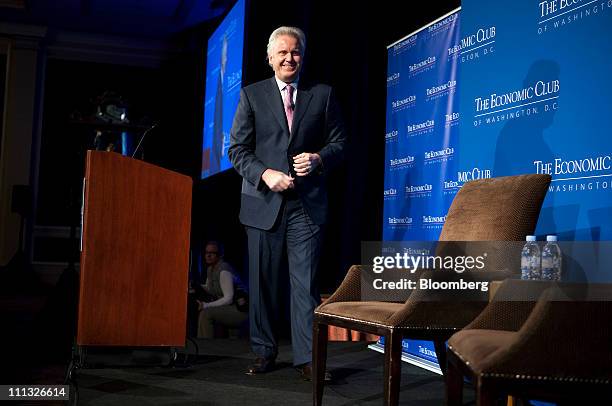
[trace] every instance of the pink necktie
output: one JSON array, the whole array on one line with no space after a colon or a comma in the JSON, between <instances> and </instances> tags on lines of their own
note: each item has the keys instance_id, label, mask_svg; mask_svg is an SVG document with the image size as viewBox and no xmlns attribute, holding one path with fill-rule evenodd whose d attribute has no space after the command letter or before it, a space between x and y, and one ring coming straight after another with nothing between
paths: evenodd
<instances>
[{"instance_id":1,"label":"pink necktie","mask_svg":"<svg viewBox=\"0 0 612 406\"><path fill-rule=\"evenodd\" d=\"M292 85L287 85L285 94L284 107L288 124L289 130L291 132L292 123L293 117L293 113L294 109L293 104L293 93L294 89Z\"/></svg>"}]
</instances>

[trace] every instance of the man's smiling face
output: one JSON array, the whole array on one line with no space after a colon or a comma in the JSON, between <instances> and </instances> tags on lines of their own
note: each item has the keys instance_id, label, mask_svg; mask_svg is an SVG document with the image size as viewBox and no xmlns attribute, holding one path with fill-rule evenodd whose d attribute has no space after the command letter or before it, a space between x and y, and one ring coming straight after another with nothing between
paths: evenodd
<instances>
[{"instance_id":1,"label":"man's smiling face","mask_svg":"<svg viewBox=\"0 0 612 406\"><path fill-rule=\"evenodd\" d=\"M272 67L277 78L286 83L290 83L295 81L298 78L302 63L302 51L299 46L299 42L297 38L289 35L280 35L275 41L271 55L268 56L269 63Z\"/></svg>"}]
</instances>

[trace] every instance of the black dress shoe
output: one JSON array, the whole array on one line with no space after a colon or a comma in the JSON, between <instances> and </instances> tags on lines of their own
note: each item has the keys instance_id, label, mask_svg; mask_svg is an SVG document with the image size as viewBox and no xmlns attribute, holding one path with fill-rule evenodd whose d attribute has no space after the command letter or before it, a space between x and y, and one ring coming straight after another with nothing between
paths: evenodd
<instances>
[{"instance_id":1,"label":"black dress shoe","mask_svg":"<svg viewBox=\"0 0 612 406\"><path fill-rule=\"evenodd\" d=\"M269 372L273 370L275 365L275 359L267 359L258 357L252 365L248 369L246 373L248 375L253 375L265 373Z\"/></svg>"},{"instance_id":2,"label":"black dress shoe","mask_svg":"<svg viewBox=\"0 0 612 406\"><path fill-rule=\"evenodd\" d=\"M295 369L299 372L302 379L306 381L311 381L312 379L312 367L311 363L307 363L295 367ZM332 377L330 372L326 370L325 369L324 376L324 381L328 382L332 380Z\"/></svg>"}]
</instances>

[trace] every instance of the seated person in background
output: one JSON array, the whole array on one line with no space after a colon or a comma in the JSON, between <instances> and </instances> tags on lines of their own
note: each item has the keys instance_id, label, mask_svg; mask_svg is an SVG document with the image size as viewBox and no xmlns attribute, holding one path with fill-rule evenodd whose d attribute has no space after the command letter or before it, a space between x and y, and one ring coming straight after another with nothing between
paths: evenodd
<instances>
[{"instance_id":1,"label":"seated person in background","mask_svg":"<svg viewBox=\"0 0 612 406\"><path fill-rule=\"evenodd\" d=\"M214 338L214 325L218 324L230 328L238 328L248 319L248 307L245 296L240 293L245 291L237 275L231 266L223 260L223 248L218 242L210 241L205 245L204 257L207 268L207 276L206 283L203 287L206 293L210 295L210 301L198 301L200 310L198 326L198 338Z\"/></svg>"},{"instance_id":2,"label":"seated person in background","mask_svg":"<svg viewBox=\"0 0 612 406\"><path fill-rule=\"evenodd\" d=\"M200 304L202 301L207 302L213 301L212 296L204 290L204 285L200 283L199 277L194 277L189 280L187 311L187 332L189 336L197 337L200 309Z\"/></svg>"}]
</instances>

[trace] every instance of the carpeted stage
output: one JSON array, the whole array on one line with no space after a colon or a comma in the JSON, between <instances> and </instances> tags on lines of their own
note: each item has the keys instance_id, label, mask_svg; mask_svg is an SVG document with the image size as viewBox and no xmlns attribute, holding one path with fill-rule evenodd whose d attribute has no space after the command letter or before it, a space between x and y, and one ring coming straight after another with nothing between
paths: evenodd
<instances>
[{"instance_id":1,"label":"carpeted stage","mask_svg":"<svg viewBox=\"0 0 612 406\"><path fill-rule=\"evenodd\" d=\"M192 354L187 360L191 366L162 367L158 366L140 367L127 365L128 363L165 362L169 356L163 354L151 355L134 353L129 360L122 360L114 356L94 354L87 358L90 363L104 362L125 363L121 366L80 369L76 375L79 405L302 405L312 405L311 383L301 380L291 364L291 346L287 343L281 346L278 367L275 371L261 376L248 376L244 372L252 359L247 340L218 339L214 340L196 340L200 350L197 358L193 355L194 347L192 343L186 350ZM329 345L328 366L334 377L334 382L325 386L324 405L380 405L382 401L382 375L383 355L367 349L365 342L334 342ZM442 377L408 364L403 363L400 405L444 405L444 387ZM472 398L471 390L467 390L466 395Z\"/></svg>"},{"instance_id":2,"label":"carpeted stage","mask_svg":"<svg viewBox=\"0 0 612 406\"><path fill-rule=\"evenodd\" d=\"M244 372L253 360L247 339L216 339L212 340L195 340L200 350L196 358L194 342L188 341L187 349L180 349L176 366L168 367L170 357L168 351L91 350L85 360L89 366L76 372L78 395L70 404L87 405L312 405L311 383L302 381L291 365L291 347L287 338L281 341L278 369L262 376L247 376ZM62 384L67 366L73 334L68 309L75 307L56 300L47 301L47 311L41 311L45 302L44 297L38 294L0 294L0 315L5 324L4 334L0 335L0 343L4 349L3 366L0 370L0 381L4 384ZM328 366L335 380L325 388L324 405L378 405L382 404L383 354L367 349L367 342L329 342ZM443 377L403 362L400 399L400 405L444 405ZM473 404L474 392L466 385L465 398L466 404ZM55 405L63 402L31 401L31 405ZM187 367L181 362L186 358L188 362Z\"/></svg>"}]
</instances>

